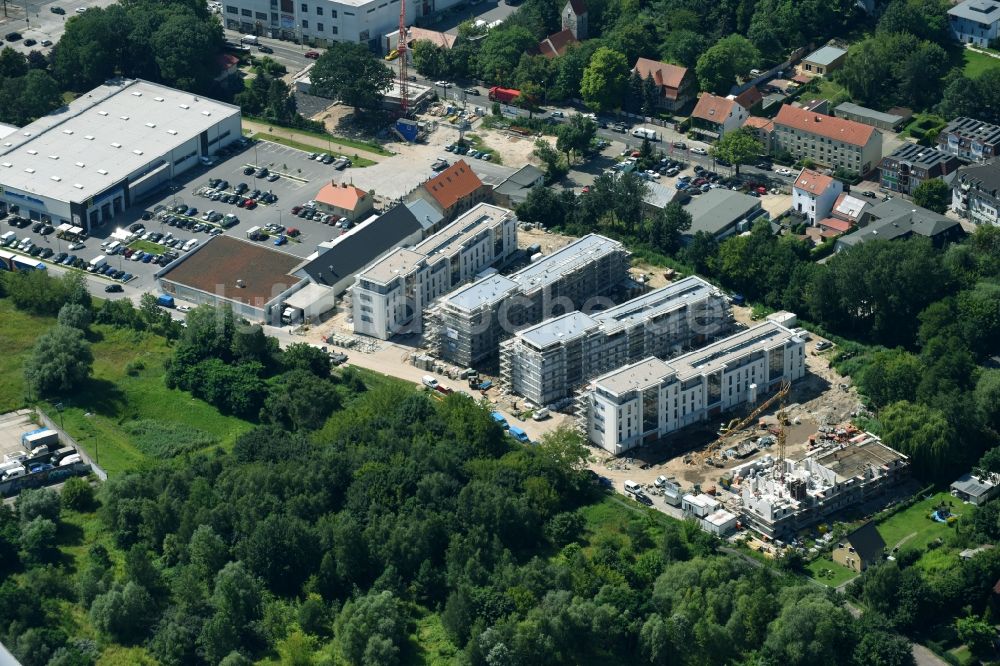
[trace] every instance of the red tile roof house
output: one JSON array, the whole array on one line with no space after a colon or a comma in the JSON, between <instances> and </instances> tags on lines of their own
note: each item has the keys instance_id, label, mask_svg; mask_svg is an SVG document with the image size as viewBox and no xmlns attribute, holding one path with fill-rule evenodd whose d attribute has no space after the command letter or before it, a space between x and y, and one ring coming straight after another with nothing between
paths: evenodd
<instances>
[{"instance_id":1,"label":"red tile roof house","mask_svg":"<svg viewBox=\"0 0 1000 666\"><path fill-rule=\"evenodd\" d=\"M882 157L882 133L871 126L840 118L819 114L786 104L782 106L774 121L774 130L772 134L772 150L786 150L797 159L809 159L817 164L834 169L840 168L864 176L877 167Z\"/></svg>"},{"instance_id":2,"label":"red tile roof house","mask_svg":"<svg viewBox=\"0 0 1000 666\"><path fill-rule=\"evenodd\" d=\"M742 126L749 116L747 109L737 102L735 96L723 97L717 96L706 92L701 95L690 117L692 122L692 131L713 141Z\"/></svg>"},{"instance_id":3,"label":"red tile roof house","mask_svg":"<svg viewBox=\"0 0 1000 666\"><path fill-rule=\"evenodd\" d=\"M327 183L317 194L314 199L317 204L318 209L331 214L346 218L352 222L356 222L366 219L372 212L374 205L374 197L368 192L347 183Z\"/></svg>"},{"instance_id":4,"label":"red tile roof house","mask_svg":"<svg viewBox=\"0 0 1000 666\"><path fill-rule=\"evenodd\" d=\"M792 208L794 212L804 216L810 225L816 225L817 220L821 220L829 216L836 200L843 190L843 184L838 180L809 169L802 169L795 181L792 192Z\"/></svg>"},{"instance_id":5,"label":"red tile roof house","mask_svg":"<svg viewBox=\"0 0 1000 666\"><path fill-rule=\"evenodd\" d=\"M767 118L756 116L751 116L744 124L744 128L748 129L762 144L766 153L771 153L771 140L774 129L774 124L773 120Z\"/></svg>"},{"instance_id":6,"label":"red tile roof house","mask_svg":"<svg viewBox=\"0 0 1000 666\"><path fill-rule=\"evenodd\" d=\"M865 213L871 207L869 203L844 191L836 199L828 217L819 220L816 225L823 230L824 236L844 234L859 226Z\"/></svg>"},{"instance_id":7,"label":"red tile roof house","mask_svg":"<svg viewBox=\"0 0 1000 666\"><path fill-rule=\"evenodd\" d=\"M694 74L686 68L658 61L639 57L633 69L641 78L646 79L651 77L662 93L659 102L660 106L671 112L676 112L692 101L696 91L696 83Z\"/></svg>"},{"instance_id":8,"label":"red tile roof house","mask_svg":"<svg viewBox=\"0 0 1000 666\"><path fill-rule=\"evenodd\" d=\"M423 199L440 212L443 218L440 224L442 226L453 220L456 216L468 210L477 204L488 200L491 196L492 188L484 184L464 160L458 160L454 164L416 188L408 197L409 201Z\"/></svg>"},{"instance_id":9,"label":"red tile roof house","mask_svg":"<svg viewBox=\"0 0 1000 666\"><path fill-rule=\"evenodd\" d=\"M551 59L564 55L568 46L579 43L570 29L564 29L559 32L553 34L547 37L538 44L537 49L539 54Z\"/></svg>"}]
</instances>

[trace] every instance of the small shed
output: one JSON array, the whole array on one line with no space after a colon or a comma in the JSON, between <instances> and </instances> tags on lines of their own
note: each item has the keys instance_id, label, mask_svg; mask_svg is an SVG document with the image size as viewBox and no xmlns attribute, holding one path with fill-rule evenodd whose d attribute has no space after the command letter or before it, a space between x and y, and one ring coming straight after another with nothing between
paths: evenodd
<instances>
[{"instance_id":1,"label":"small shed","mask_svg":"<svg viewBox=\"0 0 1000 666\"><path fill-rule=\"evenodd\" d=\"M831 72L840 67L847 55L847 51L836 46L826 45L804 57L799 66L802 72L808 75L812 75L823 76Z\"/></svg>"},{"instance_id":2,"label":"small shed","mask_svg":"<svg viewBox=\"0 0 1000 666\"><path fill-rule=\"evenodd\" d=\"M987 475L976 475L967 472L951 484L951 493L961 500L969 502L977 506L995 497L1000 491L997 475L993 474Z\"/></svg>"}]
</instances>

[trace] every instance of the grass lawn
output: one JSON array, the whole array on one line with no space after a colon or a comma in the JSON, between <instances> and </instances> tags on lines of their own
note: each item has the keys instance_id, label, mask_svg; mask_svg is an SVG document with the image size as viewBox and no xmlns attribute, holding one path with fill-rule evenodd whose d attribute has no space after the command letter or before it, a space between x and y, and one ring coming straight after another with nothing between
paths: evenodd
<instances>
[{"instance_id":1,"label":"grass lawn","mask_svg":"<svg viewBox=\"0 0 1000 666\"><path fill-rule=\"evenodd\" d=\"M308 153L323 152L322 148L312 145L306 144L283 137L264 133L255 133L252 138L263 141L268 141L303 151ZM361 157L350 157L353 168L367 167L376 163L372 160Z\"/></svg>"},{"instance_id":2,"label":"grass lawn","mask_svg":"<svg viewBox=\"0 0 1000 666\"><path fill-rule=\"evenodd\" d=\"M817 77L818 81L814 78L815 83L809 84L816 86L816 91L813 95L807 91L801 97L805 99L825 99L833 101L835 97L846 95L846 90L840 85L826 77Z\"/></svg>"},{"instance_id":3,"label":"grass lawn","mask_svg":"<svg viewBox=\"0 0 1000 666\"><path fill-rule=\"evenodd\" d=\"M810 578L820 583L829 587L834 588L852 579L858 575L858 573L830 560L821 557L806 564L806 570Z\"/></svg>"},{"instance_id":4,"label":"grass lawn","mask_svg":"<svg viewBox=\"0 0 1000 666\"><path fill-rule=\"evenodd\" d=\"M367 151L384 156L391 156L395 154L377 143L347 138L321 132L293 127L278 125L268 120L246 116L248 119L267 124L273 127L280 127L287 130L292 131L304 136L308 136L325 141L329 141L335 144Z\"/></svg>"},{"instance_id":5,"label":"grass lawn","mask_svg":"<svg viewBox=\"0 0 1000 666\"><path fill-rule=\"evenodd\" d=\"M46 329L55 323L53 319L31 315L17 310L8 299L0 299L0 337L3 341L3 353L0 353L0 413L4 413L26 406L26 392L23 374L23 360L30 351L40 331Z\"/></svg>"},{"instance_id":6,"label":"grass lawn","mask_svg":"<svg viewBox=\"0 0 1000 666\"><path fill-rule=\"evenodd\" d=\"M187 425L209 434L224 447L231 446L239 434L251 428L251 424L238 418L222 415L214 407L179 390L166 388L164 381L164 362L172 353L165 340L160 337L107 327L94 327L101 338L92 345L95 359L93 376L85 387L63 402L65 409L62 416L65 428L110 475L140 467L149 458L135 444L127 429L130 422L140 419ZM47 411L55 417L56 411L49 405Z\"/></svg>"},{"instance_id":7,"label":"grass lawn","mask_svg":"<svg viewBox=\"0 0 1000 666\"><path fill-rule=\"evenodd\" d=\"M134 241L127 246L133 250L147 252L156 255L161 254L166 251L166 248L162 245L148 241L139 239Z\"/></svg>"},{"instance_id":8,"label":"grass lawn","mask_svg":"<svg viewBox=\"0 0 1000 666\"><path fill-rule=\"evenodd\" d=\"M967 77L974 78L986 71L990 69L1000 67L1000 58L993 57L964 48L963 53L964 67L963 72Z\"/></svg>"},{"instance_id":9,"label":"grass lawn","mask_svg":"<svg viewBox=\"0 0 1000 666\"><path fill-rule=\"evenodd\" d=\"M498 152L485 144L480 136L473 134L465 134L465 141L471 145L474 150L488 153L492 156L490 161L496 164L501 164L501 158Z\"/></svg>"},{"instance_id":10,"label":"grass lawn","mask_svg":"<svg viewBox=\"0 0 1000 666\"><path fill-rule=\"evenodd\" d=\"M957 505L954 510L960 518L965 507L947 492L942 492L920 501L908 508L893 515L878 525L878 530L890 550L905 539L904 546L917 548L924 551L929 543L940 537L945 538L951 533L951 529L944 523L935 522L928 517L934 507L943 502L951 501Z\"/></svg>"}]
</instances>

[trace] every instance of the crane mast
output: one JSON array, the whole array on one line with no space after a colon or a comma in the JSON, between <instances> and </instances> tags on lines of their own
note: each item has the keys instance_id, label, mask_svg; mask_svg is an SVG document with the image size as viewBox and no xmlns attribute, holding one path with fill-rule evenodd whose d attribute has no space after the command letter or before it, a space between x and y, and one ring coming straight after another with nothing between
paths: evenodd
<instances>
[{"instance_id":1,"label":"crane mast","mask_svg":"<svg viewBox=\"0 0 1000 666\"><path fill-rule=\"evenodd\" d=\"M401 114L404 118L408 116L408 67L406 17L406 0L400 0L399 33L397 50L399 63L398 68L400 99Z\"/></svg>"}]
</instances>

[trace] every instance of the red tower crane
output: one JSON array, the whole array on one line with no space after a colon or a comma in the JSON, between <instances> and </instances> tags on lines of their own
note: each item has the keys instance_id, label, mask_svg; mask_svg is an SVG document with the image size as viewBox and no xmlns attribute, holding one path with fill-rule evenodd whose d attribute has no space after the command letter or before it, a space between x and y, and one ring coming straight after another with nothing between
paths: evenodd
<instances>
[{"instance_id":1,"label":"red tower crane","mask_svg":"<svg viewBox=\"0 0 1000 666\"><path fill-rule=\"evenodd\" d=\"M399 65L399 79L400 101L401 113L402 117L407 117L408 113L408 69L406 17L406 0L400 0L399 36L397 49Z\"/></svg>"}]
</instances>

